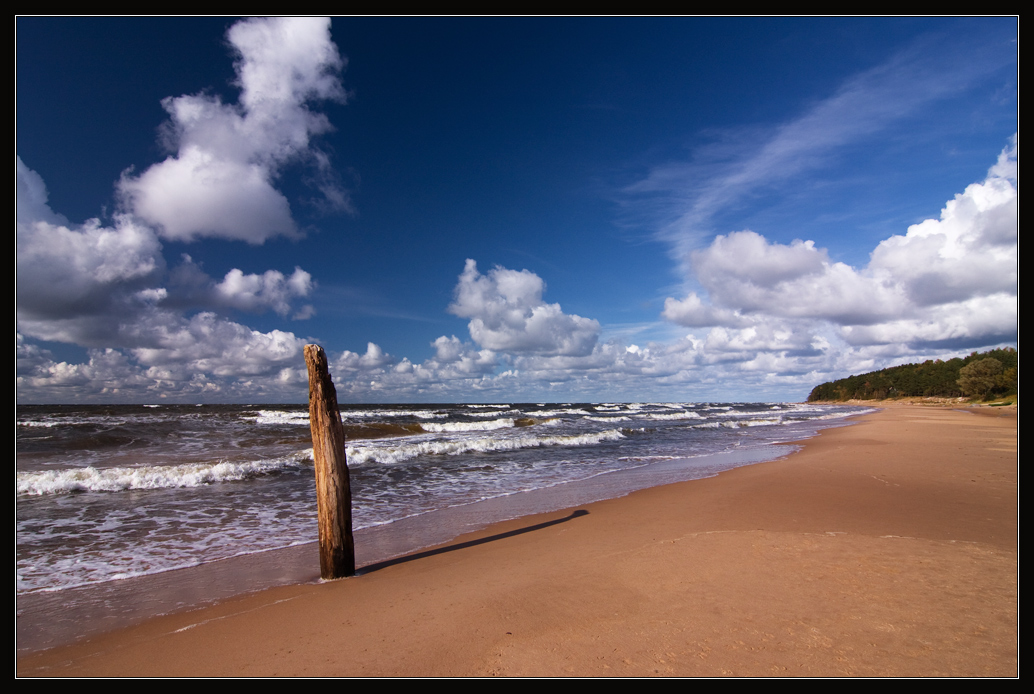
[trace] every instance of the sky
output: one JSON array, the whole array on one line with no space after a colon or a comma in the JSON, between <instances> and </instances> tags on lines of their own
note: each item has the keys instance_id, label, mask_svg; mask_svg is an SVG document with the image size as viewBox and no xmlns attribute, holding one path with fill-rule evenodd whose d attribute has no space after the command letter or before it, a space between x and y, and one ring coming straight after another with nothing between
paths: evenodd
<instances>
[{"instance_id":1,"label":"sky","mask_svg":"<svg viewBox=\"0 0 1034 694\"><path fill-rule=\"evenodd\" d=\"M17 18L17 395L19 403L303 403L308 393L302 346L322 344L342 403L432 402L800 401L821 382L891 366L1017 344L1017 18L23 18Z\"/></svg>"}]
</instances>

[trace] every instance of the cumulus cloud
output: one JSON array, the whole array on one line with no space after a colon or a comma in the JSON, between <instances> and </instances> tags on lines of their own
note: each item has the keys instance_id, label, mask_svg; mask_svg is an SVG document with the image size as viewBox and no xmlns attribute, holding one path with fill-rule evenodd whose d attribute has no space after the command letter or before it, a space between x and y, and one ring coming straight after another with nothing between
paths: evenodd
<instances>
[{"instance_id":1,"label":"cumulus cloud","mask_svg":"<svg viewBox=\"0 0 1034 694\"><path fill-rule=\"evenodd\" d=\"M667 299L663 317L686 327L735 327L781 319L827 322L839 330L839 335L851 345L875 344L984 346L1016 337L1017 195L1015 180L1017 149L1014 138L982 182L972 184L945 205L938 219L928 219L878 244L864 269L830 261L827 252L810 241L795 241L790 244L772 243L751 230L717 236L709 246L690 254L694 277L707 292L707 302L694 292L683 299Z\"/></svg>"},{"instance_id":2,"label":"cumulus cloud","mask_svg":"<svg viewBox=\"0 0 1034 694\"><path fill-rule=\"evenodd\" d=\"M360 401L378 401L396 402L416 399L445 401L469 398L472 392L493 393L501 392L502 384L510 381L510 373L496 374L500 361L492 350L480 349L453 336L442 336L430 343L436 352L432 357L419 363L388 354L377 344L370 342L364 354L346 350L332 360L329 365L339 392L339 398L348 397Z\"/></svg>"},{"instance_id":3,"label":"cumulus cloud","mask_svg":"<svg viewBox=\"0 0 1034 694\"><path fill-rule=\"evenodd\" d=\"M781 245L750 231L727 233L691 255L691 267L702 291L665 302L664 318L689 330L679 339L635 345L603 339L597 322L568 314L543 302L544 283L536 274L497 267L483 276L468 259L449 311L468 319L473 344L443 335L432 343L435 355L421 363L392 357L370 344L365 355L347 352L340 359L342 389L356 400L435 399L613 400L784 399L787 392L807 393L816 383L882 367L905 359L920 361L1003 344L1016 339L1016 147L1012 141L982 182L971 185L945 205L938 219L925 220L878 244L864 268L833 261L827 251L804 239Z\"/></svg>"},{"instance_id":4,"label":"cumulus cloud","mask_svg":"<svg viewBox=\"0 0 1034 694\"><path fill-rule=\"evenodd\" d=\"M43 339L96 345L117 328L118 316L147 295L142 295L165 269L160 243L152 231L126 215L117 215L113 226L104 226L97 218L80 225L73 225L48 207L46 187L41 177L18 158L17 163L17 302L19 326L26 334Z\"/></svg>"},{"instance_id":5,"label":"cumulus cloud","mask_svg":"<svg viewBox=\"0 0 1034 694\"><path fill-rule=\"evenodd\" d=\"M466 378L482 377L493 373L500 362L496 353L488 349L477 349L471 344L460 340L455 336L441 336L431 344L435 349L434 357L424 362L423 367L441 375L446 380Z\"/></svg>"},{"instance_id":6,"label":"cumulus cloud","mask_svg":"<svg viewBox=\"0 0 1034 694\"><path fill-rule=\"evenodd\" d=\"M345 99L339 76L345 64L330 36L329 18L255 18L236 23L226 35L236 54L237 86L242 90L237 104L225 104L216 96L201 94L167 98L161 103L170 116L164 137L175 154L138 175L126 171L118 185L125 208L158 230L163 238L187 242L203 236L241 240L258 245L275 236L298 237L299 233L286 198L273 184L282 166L293 161L307 161L317 170L317 183L333 206L348 207L348 196L333 182L326 155L312 145L312 137L332 129L327 117L308 108L312 101Z\"/></svg>"},{"instance_id":7,"label":"cumulus cloud","mask_svg":"<svg viewBox=\"0 0 1034 694\"><path fill-rule=\"evenodd\" d=\"M150 230L136 225L129 218L119 217L113 227L103 227L98 220L91 220L77 229L42 222L18 226L18 305L25 315L34 318L61 318L75 315L100 313L109 310L117 289L140 287L164 267L158 242Z\"/></svg>"},{"instance_id":8,"label":"cumulus cloud","mask_svg":"<svg viewBox=\"0 0 1034 694\"><path fill-rule=\"evenodd\" d=\"M470 319L468 326L472 340L490 350L551 355L584 355L590 353L598 338L600 326L596 320L563 313L559 304L547 304L541 299L546 285L537 275L526 270L518 271L495 267L486 276L479 273L474 260L468 259L455 291L455 298L448 310L455 315Z\"/></svg>"},{"instance_id":9,"label":"cumulus cloud","mask_svg":"<svg viewBox=\"0 0 1034 694\"><path fill-rule=\"evenodd\" d=\"M115 215L114 225L104 226L97 218L75 226L49 208L43 179L17 159L17 248L18 392L39 399L79 398L112 397L254 397L265 391L280 397L298 384L283 373L300 358L303 341L292 333L274 330L264 334L206 310L189 317L187 311L213 307L257 312L271 310L285 316L292 312L292 301L309 295L314 285L310 274L298 267L289 277L276 270L251 275L234 268L219 283L206 275L187 257L174 276L172 290L162 285L167 273L158 238L152 230L127 214ZM79 364L56 360L29 339L40 339L88 347L88 360ZM311 307L301 306L294 317L311 314Z\"/></svg>"},{"instance_id":10,"label":"cumulus cloud","mask_svg":"<svg viewBox=\"0 0 1034 694\"><path fill-rule=\"evenodd\" d=\"M432 342L433 356L419 363L390 355L371 342L365 354L344 351L332 366L341 394L359 401L506 399L542 400L561 399L609 400L782 399L787 391L804 393L821 381L877 368L906 355L920 360L967 348L975 340L994 345L1014 334L1015 276L1011 294L973 280L969 298L928 307L911 298L907 274L890 272L888 261L875 251L869 266L860 270L830 260L828 253L807 240L778 245L751 231L722 235L692 259L706 293L666 301L665 318L694 330L680 339L629 346L618 340L600 341L601 328L595 320L564 314L558 305L543 302L544 282L534 273L497 267L482 276L473 260L467 261L448 311L466 319L473 343L444 335ZM995 271L1009 272L1010 245L988 240L1008 237L997 225L1010 219L1007 208L1015 203L1014 187L1000 185L997 167L985 183L973 186L946 207L935 229L927 222L911 227L906 235L888 240L888 248L936 237L941 245L924 261L927 271L955 272L952 258L972 256L991 246L1004 258ZM966 246L963 254L952 250L954 243Z\"/></svg>"},{"instance_id":11,"label":"cumulus cloud","mask_svg":"<svg viewBox=\"0 0 1034 694\"><path fill-rule=\"evenodd\" d=\"M386 354L376 343L369 343L365 353L345 351L330 363L341 396L359 401L532 400L569 399L684 400L721 394L756 399L790 386L810 382L834 367L835 354L810 332L788 329L782 325L743 319L743 328L717 328L701 339L690 336L670 342L628 346L616 340L600 342L600 326L595 320L563 314L559 306L543 303L544 281L532 272L496 268L481 276L473 260L468 260L448 311L468 319L473 344L453 336L441 336L431 343L434 355L420 363ZM541 318L534 315L544 307L549 308ZM552 331L542 328L553 320Z\"/></svg>"},{"instance_id":12,"label":"cumulus cloud","mask_svg":"<svg viewBox=\"0 0 1034 694\"><path fill-rule=\"evenodd\" d=\"M474 260L467 261L447 311L468 321L469 340L444 334L433 341L424 361L391 355L372 341L363 350L339 352L330 365L342 397L358 401L555 399L618 400L764 399L807 390L820 381L881 366L904 355L917 359L1016 339L1016 147L1013 141L980 183L975 183L946 204L939 218L924 221L878 244L864 268L836 262L811 240L777 244L752 231L726 232L701 249L699 239L726 210L828 164L842 147L856 143L997 69L964 51L928 52L916 47L848 81L795 119L761 133L759 147L710 150L690 164L658 167L628 192L665 198L663 231L698 290L666 301L663 316L681 331L674 339L630 345L607 337L597 320L570 314L544 300L545 282L535 273L496 267L481 275ZM164 99L169 119L161 132L170 156L140 173L127 170L118 183L121 211L110 220L74 224L49 208L44 180L18 160L18 390L38 400L90 399L292 399L304 397L303 339L290 331L255 331L226 314L270 311L286 318L312 316L313 277L299 267L252 272L236 268L212 278L190 256L169 270L160 242L221 238L259 244L272 238L301 236L288 199L278 188L278 177L291 165L307 166L307 182L323 196L325 205L347 210L350 203L317 139L332 128L315 103L345 98L339 78L345 63L331 39L328 20L275 18L240 21L226 36L235 54L238 98L230 104L207 92ZM50 340L80 346L85 357L59 359L32 340Z\"/></svg>"},{"instance_id":13,"label":"cumulus cloud","mask_svg":"<svg viewBox=\"0 0 1034 694\"><path fill-rule=\"evenodd\" d=\"M16 155L16 220L19 225L43 222L54 225L68 225L68 220L61 215L55 213L49 206L47 189L42 177L36 172L28 168L23 162L20 157Z\"/></svg>"},{"instance_id":14,"label":"cumulus cloud","mask_svg":"<svg viewBox=\"0 0 1034 694\"><path fill-rule=\"evenodd\" d=\"M49 352L27 341L22 334L18 335L18 391L31 400L72 398L87 401L108 396L139 400L162 398L180 399L201 395L218 398L296 397L304 381L291 372L300 361L305 341L291 333L277 330L261 332L206 312L187 317L174 312L152 308L132 316L132 320L119 324L107 338L107 343L118 346L90 348L84 364L54 360Z\"/></svg>"},{"instance_id":15,"label":"cumulus cloud","mask_svg":"<svg viewBox=\"0 0 1034 694\"><path fill-rule=\"evenodd\" d=\"M160 312L155 312L142 317L125 330L126 337L136 344L130 351L139 363L148 366L185 366L191 371L226 376L269 374L273 370L300 358L304 342L291 333L277 330L263 333L207 312L199 313L188 319Z\"/></svg>"},{"instance_id":16,"label":"cumulus cloud","mask_svg":"<svg viewBox=\"0 0 1034 694\"><path fill-rule=\"evenodd\" d=\"M718 236L708 248L692 253L692 265L697 279L707 290L711 300L720 310L711 312L715 319L731 316L733 325L753 315L775 315L787 318L819 318L841 323L870 323L897 313L902 297L899 287L874 281L842 263L831 263L826 251L815 247L812 241L796 241L788 245L768 242L763 236L751 231L743 231ZM665 317L678 318L677 309L685 305L685 300L680 304L670 304L672 309Z\"/></svg>"},{"instance_id":17,"label":"cumulus cloud","mask_svg":"<svg viewBox=\"0 0 1034 694\"><path fill-rule=\"evenodd\" d=\"M263 275L253 274L245 275L240 269L233 269L227 273L224 279L214 287L215 295L227 306L251 312L259 312L270 309L282 316L288 315L291 311L290 299L297 297L304 297L309 295L313 287L313 282L310 274L297 266L294 272L289 278L277 270L268 270ZM294 316L298 318L306 318L312 316L312 306L306 306Z\"/></svg>"},{"instance_id":18,"label":"cumulus cloud","mask_svg":"<svg viewBox=\"0 0 1034 694\"><path fill-rule=\"evenodd\" d=\"M719 325L739 326L749 325L751 321L747 318L731 310L717 308L707 303L695 292L690 292L684 299L666 298L662 315L665 319L687 327L705 327Z\"/></svg>"},{"instance_id":19,"label":"cumulus cloud","mask_svg":"<svg viewBox=\"0 0 1034 694\"><path fill-rule=\"evenodd\" d=\"M304 370L292 367L300 360L301 342L289 334L261 334L224 321L210 323L215 338L230 338L230 342L221 345L215 340L181 345L174 355L151 349L136 353L132 350L109 348L87 350L87 362L77 363L54 360L51 353L18 337L17 387L20 395L36 401L50 402L104 400L119 402L136 401L218 399L228 400L265 398L269 400L296 399L306 380ZM203 316L182 328L186 331L203 329L207 317ZM142 362L139 357L150 358L152 363Z\"/></svg>"},{"instance_id":20,"label":"cumulus cloud","mask_svg":"<svg viewBox=\"0 0 1034 694\"><path fill-rule=\"evenodd\" d=\"M260 313L271 310L281 316L289 316L294 320L308 319L316 313L311 305L296 306L296 302L312 295L316 285L311 274L297 266L291 275L286 275L278 270L268 270L263 273L246 273L236 268L230 269L221 280L209 276L189 254L183 254L179 265L175 266L169 274L169 288L162 300L164 306L171 308L199 308L213 310L231 309L251 313Z\"/></svg>"},{"instance_id":21,"label":"cumulus cloud","mask_svg":"<svg viewBox=\"0 0 1034 694\"><path fill-rule=\"evenodd\" d=\"M328 156L313 144L313 137L332 129L325 115L309 109L313 101L345 99L339 78L344 62L330 38L330 20L315 18L247 19L234 25L226 35L235 55L239 102L225 105L218 97L201 94L164 99L163 105L171 117L162 134L173 155L136 176L128 170L116 185L122 206L108 225L95 218L76 225L50 208L44 180L17 158L18 386L20 395L35 399L104 397L213 397L224 398L295 397L305 378L296 367L303 341L289 331L255 331L225 316L232 311L266 312L301 320L315 314L311 304L296 305L314 292L312 275L297 266L290 275L274 269L252 274L233 268L220 279L210 277L188 256L169 273L159 239L186 241L214 237L260 243L276 235L298 236L287 200L274 186L283 166L296 162L311 166L310 182L327 196L326 204L347 208L347 194L336 185ZM48 340L87 348L86 362L58 361L31 340Z\"/></svg>"},{"instance_id":22,"label":"cumulus cloud","mask_svg":"<svg viewBox=\"0 0 1034 694\"><path fill-rule=\"evenodd\" d=\"M929 219L910 227L905 236L895 236L880 243L872 255L869 267L874 276L889 278L901 284L910 301L918 306L931 306L996 294L1016 295L1017 192L1015 186L1016 147L1014 142L1003 154L984 182L972 184L945 205L939 219Z\"/></svg>"},{"instance_id":23,"label":"cumulus cloud","mask_svg":"<svg viewBox=\"0 0 1034 694\"><path fill-rule=\"evenodd\" d=\"M369 345L365 355L346 351L330 365L341 398L364 402L438 401L554 401L558 400L611 401L730 399L756 400L782 398L787 388L805 391L839 369L854 369L859 363L872 364L871 357L844 360L812 337L769 326L739 330L717 329L704 340L688 337L667 343L650 343L632 348L617 342L597 343L591 353L578 356L496 353L444 336L435 341L436 355L420 364L386 355L375 345Z\"/></svg>"},{"instance_id":24,"label":"cumulus cloud","mask_svg":"<svg viewBox=\"0 0 1034 694\"><path fill-rule=\"evenodd\" d=\"M386 353L375 343L369 341L366 353L361 355L357 353L346 350L339 356L335 362L336 369L347 372L363 371L372 372L383 369L395 363L395 359L390 355Z\"/></svg>"},{"instance_id":25,"label":"cumulus cloud","mask_svg":"<svg viewBox=\"0 0 1034 694\"><path fill-rule=\"evenodd\" d=\"M88 389L98 393L116 395L129 389L142 388L152 384L152 380L146 378L139 367L132 365L124 354L114 349L90 350L87 363L72 364L67 362L55 362L48 351L23 342L22 336L18 335L17 355L18 363L17 384L20 390L28 388L56 394L73 389L77 391Z\"/></svg>"}]
</instances>

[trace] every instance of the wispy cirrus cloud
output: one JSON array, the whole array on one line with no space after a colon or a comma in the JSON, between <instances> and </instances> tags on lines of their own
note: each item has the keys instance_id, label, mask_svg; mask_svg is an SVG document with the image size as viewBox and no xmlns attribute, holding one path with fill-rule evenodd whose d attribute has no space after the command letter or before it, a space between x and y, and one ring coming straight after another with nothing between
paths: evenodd
<instances>
[{"instance_id":1,"label":"wispy cirrus cloud","mask_svg":"<svg viewBox=\"0 0 1034 694\"><path fill-rule=\"evenodd\" d=\"M697 149L689 161L663 163L652 168L644 178L624 189L632 198L650 199L659 226L657 235L672 246L672 256L682 262L715 231L713 221L718 215L755 197L795 184L804 175L829 165L844 148L858 144L938 101L957 94L977 84L1004 65L1001 53L989 51L982 44L960 45L938 36L927 36L877 66L846 79L833 93L805 109L797 118L779 124L739 130L713 131L717 143Z\"/></svg>"}]
</instances>

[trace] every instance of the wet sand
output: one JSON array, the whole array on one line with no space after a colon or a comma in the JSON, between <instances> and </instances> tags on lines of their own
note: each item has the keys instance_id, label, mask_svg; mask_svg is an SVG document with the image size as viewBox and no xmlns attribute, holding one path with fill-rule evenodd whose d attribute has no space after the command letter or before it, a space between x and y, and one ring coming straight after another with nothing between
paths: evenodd
<instances>
[{"instance_id":1,"label":"wet sand","mask_svg":"<svg viewBox=\"0 0 1034 694\"><path fill-rule=\"evenodd\" d=\"M826 430L785 459L732 470L713 478L648 489L622 498L498 524L433 550L365 569L357 577L328 583L277 588L229 600L208 608L152 619L144 624L18 659L19 676L724 676L1013 676L1017 675L1017 421L1015 409L981 408L969 410L899 405L865 417L855 426Z\"/></svg>"}]
</instances>

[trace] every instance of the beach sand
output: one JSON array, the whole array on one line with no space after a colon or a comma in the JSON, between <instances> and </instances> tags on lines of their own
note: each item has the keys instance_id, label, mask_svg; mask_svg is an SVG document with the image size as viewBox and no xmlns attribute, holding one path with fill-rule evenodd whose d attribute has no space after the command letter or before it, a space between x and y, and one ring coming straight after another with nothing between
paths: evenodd
<instances>
[{"instance_id":1,"label":"beach sand","mask_svg":"<svg viewBox=\"0 0 1034 694\"><path fill-rule=\"evenodd\" d=\"M18 659L18 676L1017 676L1017 416L1005 408L956 409L898 405L861 418L860 424L823 431L798 452L777 461L735 469L712 478L643 490L627 497L498 524L435 549L334 582L271 589L193 611L152 619L144 624Z\"/></svg>"}]
</instances>

